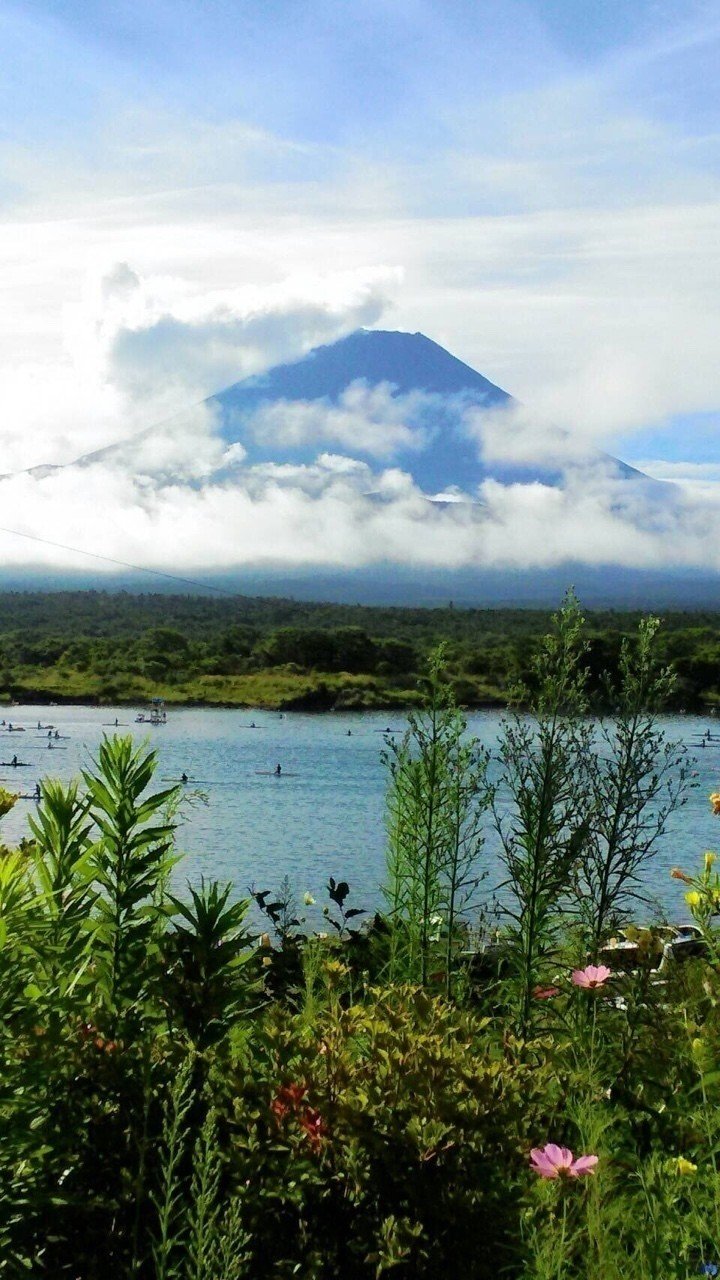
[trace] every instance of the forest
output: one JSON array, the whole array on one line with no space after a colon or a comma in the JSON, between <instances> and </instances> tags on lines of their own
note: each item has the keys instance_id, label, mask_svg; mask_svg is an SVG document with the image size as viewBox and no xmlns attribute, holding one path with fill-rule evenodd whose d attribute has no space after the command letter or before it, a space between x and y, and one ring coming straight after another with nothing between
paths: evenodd
<instances>
[{"instance_id":1,"label":"forest","mask_svg":"<svg viewBox=\"0 0 720 1280\"><path fill-rule=\"evenodd\" d=\"M267 598L74 591L70 592L13 592L0 594L0 699L4 701L65 701L134 704L157 696L175 704L244 705L282 709L353 709L414 705L419 676L431 650L443 641L447 671L457 700L463 707L507 705L517 684L527 684L535 654L552 616L548 610L517 609L369 607ZM694 710L720 703L720 612L672 612L664 615L658 639L659 652L676 674L672 708ZM586 664L591 695L603 704L606 675L616 672L623 638L636 631L640 612L588 611Z\"/></svg>"}]
</instances>

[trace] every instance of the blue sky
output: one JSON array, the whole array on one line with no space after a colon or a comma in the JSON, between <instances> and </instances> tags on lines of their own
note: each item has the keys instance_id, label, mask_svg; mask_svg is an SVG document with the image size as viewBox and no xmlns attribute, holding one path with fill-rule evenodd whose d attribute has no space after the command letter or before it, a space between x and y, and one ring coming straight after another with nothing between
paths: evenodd
<instances>
[{"instance_id":1,"label":"blue sky","mask_svg":"<svg viewBox=\"0 0 720 1280\"><path fill-rule=\"evenodd\" d=\"M679 479L716 481L720 459L720 211L720 0L281 0L7 0L0 13L0 289L0 417L6 469L67 460L128 434L246 374L345 332L356 322L423 331L578 438ZM136 368L117 357L132 348Z\"/></svg>"}]
</instances>

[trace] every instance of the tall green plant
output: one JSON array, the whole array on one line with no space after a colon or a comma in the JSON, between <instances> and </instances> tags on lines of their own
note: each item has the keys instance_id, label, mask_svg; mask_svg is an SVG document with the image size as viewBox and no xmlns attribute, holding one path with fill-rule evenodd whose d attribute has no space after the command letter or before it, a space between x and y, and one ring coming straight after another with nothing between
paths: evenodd
<instances>
[{"instance_id":1,"label":"tall green plant","mask_svg":"<svg viewBox=\"0 0 720 1280\"><path fill-rule=\"evenodd\" d=\"M455 951L463 908L467 908L480 878L479 857L484 842L483 819L493 796L487 774L488 758L475 739L466 740L466 720L455 704L450 684L443 675L444 652L441 647L430 658L423 708L408 715L408 728L400 741L388 737L383 758L390 774L386 818L388 836L386 882L383 890L390 917L390 978L427 985L433 960L444 966L446 990L452 992Z\"/></svg>"},{"instance_id":2,"label":"tall green plant","mask_svg":"<svg viewBox=\"0 0 720 1280\"><path fill-rule=\"evenodd\" d=\"M587 786L595 801L593 821L584 844L578 878L579 902L591 954L596 958L603 939L616 929L631 903L648 899L642 888L642 873L652 856L672 814L685 803L690 778L686 752L680 743L670 741L658 722L658 712L673 692L674 673L659 662L657 651L658 618L648 617L640 621L636 638L623 640L619 664L619 679L614 686L607 680L607 698L613 717L601 724L596 748L586 759Z\"/></svg>"},{"instance_id":3,"label":"tall green plant","mask_svg":"<svg viewBox=\"0 0 720 1280\"><path fill-rule=\"evenodd\" d=\"M508 924L508 953L512 972L511 997L516 1006L520 1030L525 1035L531 1021L534 989L549 976L549 967L557 959L560 934L567 924L568 887L591 826L594 801L584 786L585 762L591 747L592 730L585 718L587 706L583 660L585 651L584 620L575 597L570 592L554 619L554 629L544 640L533 662L533 688L517 692L529 706L531 714L516 714L504 722L499 744L501 808L496 802L495 815L507 877L500 889L506 900Z\"/></svg>"},{"instance_id":4,"label":"tall green plant","mask_svg":"<svg viewBox=\"0 0 720 1280\"><path fill-rule=\"evenodd\" d=\"M157 1221L152 1248L155 1280L241 1280L246 1274L248 1237L243 1227L239 1198L226 1193L222 1185L222 1162L216 1112L208 1108L196 1138L193 1116L199 1102L193 1083L194 1073L193 1059L187 1059L178 1073L165 1101L158 1185L153 1197Z\"/></svg>"},{"instance_id":5,"label":"tall green plant","mask_svg":"<svg viewBox=\"0 0 720 1280\"><path fill-rule=\"evenodd\" d=\"M157 753L134 745L130 737L113 737L100 746L95 772L82 772L88 795L89 813L99 832L91 853L91 867L97 896L95 901L94 970L100 1004L104 1007L111 1033L115 1036L122 1021L138 1010L145 997L153 959L159 947L158 928L165 915L162 892L171 863L174 824L165 814L177 791L175 787L147 796L146 792L156 768Z\"/></svg>"},{"instance_id":6,"label":"tall green plant","mask_svg":"<svg viewBox=\"0 0 720 1280\"><path fill-rule=\"evenodd\" d=\"M44 781L36 814L28 819L33 838L33 871L38 890L38 908L40 919L37 978L42 982L57 1014L62 1000L80 980L87 969L92 949L92 910L94 899L90 854L92 823L88 815L87 801L79 796L77 783L65 785L57 781Z\"/></svg>"},{"instance_id":7,"label":"tall green plant","mask_svg":"<svg viewBox=\"0 0 720 1280\"><path fill-rule=\"evenodd\" d=\"M242 1010L247 1009L253 992L257 995L259 987L247 971L254 954L246 924L248 900L230 902L232 886L202 880L198 890L189 884L187 901L168 894L168 899L176 914L174 926L166 936L163 944L165 977L164 984L169 1015L178 1021L198 1049L204 1050L227 1035Z\"/></svg>"}]
</instances>

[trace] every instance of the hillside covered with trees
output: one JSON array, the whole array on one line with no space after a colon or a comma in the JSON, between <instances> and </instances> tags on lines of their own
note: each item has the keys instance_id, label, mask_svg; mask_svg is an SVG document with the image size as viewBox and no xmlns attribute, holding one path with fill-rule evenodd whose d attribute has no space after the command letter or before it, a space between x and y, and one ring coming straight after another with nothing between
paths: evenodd
<instances>
[{"instance_id":1,"label":"hillside covered with trees","mask_svg":"<svg viewBox=\"0 0 720 1280\"><path fill-rule=\"evenodd\" d=\"M550 614L545 610L371 607L236 596L191 596L80 591L51 593L17 592L0 594L0 696L5 700L135 702L162 695L168 702L324 709L405 705L416 701L418 679L431 648L444 641L447 666L458 701L466 705L504 705L517 681L526 681L541 636L547 631ZM661 655L677 672L674 707L696 708L720 702L720 613L675 613L664 616L660 637ZM639 613L607 611L588 613L590 689L602 701L604 673L615 671L623 637L636 629Z\"/></svg>"}]
</instances>

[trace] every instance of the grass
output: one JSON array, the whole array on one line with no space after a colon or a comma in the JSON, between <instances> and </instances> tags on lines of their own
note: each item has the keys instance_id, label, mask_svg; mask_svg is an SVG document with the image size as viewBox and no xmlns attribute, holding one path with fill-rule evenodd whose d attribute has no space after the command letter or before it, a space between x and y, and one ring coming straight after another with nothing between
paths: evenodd
<instances>
[{"instance_id":1,"label":"grass","mask_svg":"<svg viewBox=\"0 0 720 1280\"><path fill-rule=\"evenodd\" d=\"M56 701L116 705L144 704L154 697L161 697L170 705L195 705L225 707L244 707L273 710L304 709L387 709L411 706L418 702L418 690L410 679L405 683L368 675L345 673L304 672L275 667L232 676L202 675L185 681L157 682L138 674L99 675L64 666L49 668L18 668L13 681L14 701ZM500 690L493 691L478 682L477 702L502 702Z\"/></svg>"}]
</instances>

